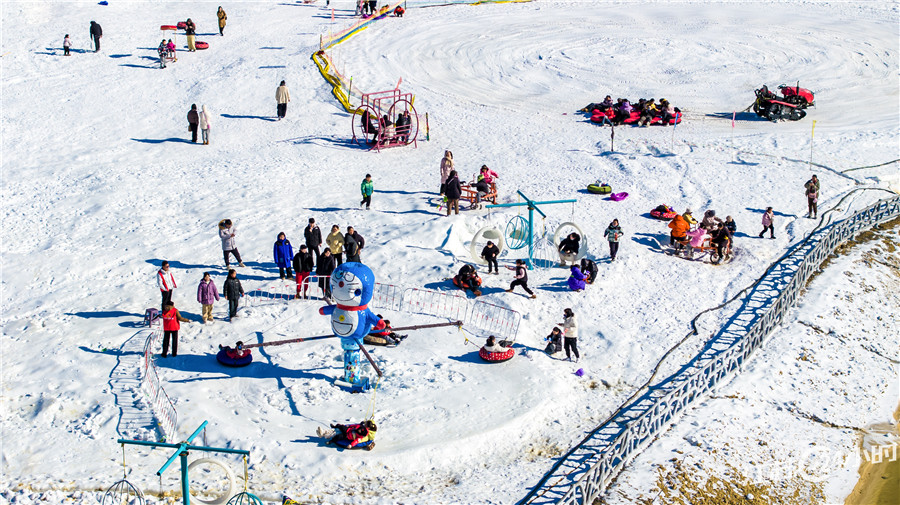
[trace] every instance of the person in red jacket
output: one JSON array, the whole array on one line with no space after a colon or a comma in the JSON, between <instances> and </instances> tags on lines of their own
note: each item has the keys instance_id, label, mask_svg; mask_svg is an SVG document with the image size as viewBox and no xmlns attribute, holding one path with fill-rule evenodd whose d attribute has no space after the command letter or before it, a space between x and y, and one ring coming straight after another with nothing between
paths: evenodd
<instances>
[{"instance_id":1,"label":"person in red jacket","mask_svg":"<svg viewBox=\"0 0 900 505\"><path fill-rule=\"evenodd\" d=\"M321 427L317 428L317 433L320 437L327 438L326 444L334 444L346 448L364 448L367 450L373 450L375 444L374 440L377 430L377 426L373 420L367 420L361 423L348 425L336 424L331 424L331 430L322 429Z\"/></svg>"},{"instance_id":2,"label":"person in red jacket","mask_svg":"<svg viewBox=\"0 0 900 505\"><path fill-rule=\"evenodd\" d=\"M180 328L180 322L189 322L189 320L181 316L175 307L173 302L169 301L165 307L162 315L164 335L162 347L162 352L161 357L165 358L168 354L169 345L171 339L172 353L173 358L177 356L178 332Z\"/></svg>"}]
</instances>

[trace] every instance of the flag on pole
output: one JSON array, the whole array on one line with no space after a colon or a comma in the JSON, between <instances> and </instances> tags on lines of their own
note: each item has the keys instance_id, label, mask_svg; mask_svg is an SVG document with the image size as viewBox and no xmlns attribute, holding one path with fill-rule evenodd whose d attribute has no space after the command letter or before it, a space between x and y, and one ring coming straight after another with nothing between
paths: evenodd
<instances>
[{"instance_id":1,"label":"flag on pole","mask_svg":"<svg viewBox=\"0 0 900 505\"><path fill-rule=\"evenodd\" d=\"M736 111L733 111L732 122L732 129L736 128L735 127L735 123Z\"/></svg>"},{"instance_id":2,"label":"flag on pole","mask_svg":"<svg viewBox=\"0 0 900 505\"><path fill-rule=\"evenodd\" d=\"M812 124L811 138L814 138L814 131L816 123L816 120L814 120L813 119Z\"/></svg>"}]
</instances>

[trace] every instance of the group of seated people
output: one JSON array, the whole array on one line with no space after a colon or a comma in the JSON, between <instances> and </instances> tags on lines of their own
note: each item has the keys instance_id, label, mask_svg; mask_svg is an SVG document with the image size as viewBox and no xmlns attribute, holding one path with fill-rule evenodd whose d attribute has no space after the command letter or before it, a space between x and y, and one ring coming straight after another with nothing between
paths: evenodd
<instances>
[{"instance_id":1,"label":"group of seated people","mask_svg":"<svg viewBox=\"0 0 900 505\"><path fill-rule=\"evenodd\" d=\"M461 199L471 201L469 209L480 209L482 205L482 200L486 199L496 204L497 191L496 188L496 182L498 178L498 174L485 165L482 166L474 181L463 186L463 194Z\"/></svg>"},{"instance_id":2,"label":"group of seated people","mask_svg":"<svg viewBox=\"0 0 900 505\"><path fill-rule=\"evenodd\" d=\"M673 122L681 111L667 100L662 98L658 103L654 98L647 99L641 98L637 103L633 103L627 99L619 97L615 103L609 94L601 103L592 103L580 110L591 114L591 121L605 125L618 126L624 124L631 124L646 126L658 120L662 125L667 126Z\"/></svg>"},{"instance_id":3,"label":"group of seated people","mask_svg":"<svg viewBox=\"0 0 900 505\"><path fill-rule=\"evenodd\" d=\"M694 250L706 250L704 243L708 240L711 247L715 247L716 252L712 260L712 264L718 264L728 255L732 253L733 237L736 231L736 224L730 215L724 221L716 215L715 211L711 209L705 211L704 216L699 223L692 215L691 209L687 208L684 214L675 216L668 225L672 230L670 234L670 243L677 251L684 250L689 257L693 257Z\"/></svg>"},{"instance_id":4,"label":"group of seated people","mask_svg":"<svg viewBox=\"0 0 900 505\"><path fill-rule=\"evenodd\" d=\"M392 122L386 113L381 119L371 116L368 111L363 111L362 116L362 128L368 143L372 144L387 145L405 144L409 142L409 138L411 127L411 117L409 111L404 111L398 114L396 121ZM371 140L368 139L368 135L372 136Z\"/></svg>"}]
</instances>

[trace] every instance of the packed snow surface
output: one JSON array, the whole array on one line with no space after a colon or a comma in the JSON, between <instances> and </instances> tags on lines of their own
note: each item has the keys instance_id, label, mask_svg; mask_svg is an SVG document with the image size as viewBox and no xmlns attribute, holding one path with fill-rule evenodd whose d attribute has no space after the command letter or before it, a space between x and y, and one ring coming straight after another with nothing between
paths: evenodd
<instances>
[{"instance_id":1,"label":"packed snow surface","mask_svg":"<svg viewBox=\"0 0 900 505\"><path fill-rule=\"evenodd\" d=\"M418 114L429 114L430 140L420 131L417 146L370 152L351 143L351 116L340 107L310 58L321 38L352 24L352 2L334 0L334 13L320 2L246 2L227 5L225 36L216 33L216 4L148 2L3 2L2 8L2 400L2 503L62 502L74 492L104 488L122 476L119 437L157 439L149 406L133 394L144 331L139 325L144 309L160 303L153 274L168 259L179 284L173 300L192 324L182 325L178 358L155 358L162 383L177 408L180 439L208 419L207 445L251 450L250 489L268 501L280 501L281 493L329 503L511 503L522 497L558 457L627 398L667 349L683 337L694 314L734 295L819 223L807 218L802 184L815 172L822 183L820 210L838 206L838 219L891 194L870 188L898 188L897 163L841 173L898 159L898 16L896 2L786 2L558 2L410 8L405 16L375 23L330 51L338 69L366 93L395 87L415 94ZM367 239L362 257L381 283L454 292L448 279L468 260L468 242L483 225L504 226L522 210L467 211L448 218L438 212L438 163L447 148L464 180L485 164L497 171L502 202L518 202L515 189L536 200L578 199L578 204L545 205L536 232L552 234L560 223L573 220L582 229L603 281L578 294L566 289L567 269L531 271L536 300L504 292L513 273L485 277L484 300L522 313L516 358L504 364L485 364L476 357L481 340L452 328L413 332L399 348L370 350L386 374L376 394L349 394L330 384L341 373L340 350L333 339L267 348L245 369L224 369L213 359L218 345L326 334L330 326L312 301L245 306L235 323L225 322L227 302L215 305L216 324L201 325L195 291L203 272L212 272L220 291L225 273L216 223L232 218L246 268L238 271L245 289L282 290L270 251L281 230L298 249L309 216L327 233L332 224L353 226ZM717 267L660 254L669 229L648 215L659 204L733 216L738 228L733 262ZM606 96L667 98L685 114L679 127L617 128L612 151L609 131L575 111ZM756 87L798 83L817 94L805 120L773 124L745 111ZM372 408L380 428L373 452L336 451L314 436L316 427L362 419ZM544 339L567 306L578 316L580 363L561 362L543 355ZM209 49L189 54L180 31L178 61L158 69L159 27L192 17ZM128 478L152 494L160 491L156 473L169 451L127 448ZM191 104L205 104L213 114L210 146L190 144L185 116ZM617 217L625 233L618 259L610 263L602 231ZM617 204L583 189L598 179L631 196ZM292 94L285 121L275 121L275 88L284 78ZM372 211L359 209L359 182L369 172L376 183ZM774 206L776 239L757 239L761 211ZM896 399L862 388L874 413L890 412ZM440 322L447 319L385 312L396 325ZM102 51L94 54L87 35L91 19L103 26ZM178 472L171 468L162 477L162 490L178 490ZM800 401L798 390L784 388L773 401ZM703 321L712 332L728 314L717 312ZM61 55L64 34L73 37L72 56ZM788 340L807 331L793 325L778 337Z\"/></svg>"}]
</instances>

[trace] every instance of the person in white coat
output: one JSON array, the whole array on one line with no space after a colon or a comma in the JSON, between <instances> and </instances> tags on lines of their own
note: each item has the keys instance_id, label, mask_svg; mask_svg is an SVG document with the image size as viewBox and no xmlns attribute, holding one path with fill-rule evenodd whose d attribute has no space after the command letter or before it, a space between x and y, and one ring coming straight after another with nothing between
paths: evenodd
<instances>
[{"instance_id":1,"label":"person in white coat","mask_svg":"<svg viewBox=\"0 0 900 505\"><path fill-rule=\"evenodd\" d=\"M290 96L289 91L284 80L282 80L279 87L276 90L276 95L277 109L278 121L284 118L286 114L287 106L288 102L290 102Z\"/></svg>"},{"instance_id":2,"label":"person in white coat","mask_svg":"<svg viewBox=\"0 0 900 505\"><path fill-rule=\"evenodd\" d=\"M229 268L229 260L230 254L234 254L236 260L237 260L240 267L244 267L239 253L236 247L235 240L235 227L230 219L224 219L219 222L219 234L222 244L223 254L226 268Z\"/></svg>"},{"instance_id":3,"label":"person in white coat","mask_svg":"<svg viewBox=\"0 0 900 505\"><path fill-rule=\"evenodd\" d=\"M157 285L161 293L162 301L161 305L162 307L161 314L165 309L166 305L171 302L173 291L177 286L173 275L170 269L168 261L162 261L160 270L157 271L156 277Z\"/></svg>"},{"instance_id":4,"label":"person in white coat","mask_svg":"<svg viewBox=\"0 0 900 505\"><path fill-rule=\"evenodd\" d=\"M577 346L577 323L575 315L571 308L566 308L564 311L564 321L560 324L563 328L564 336L564 348L567 356L567 360L571 361L571 354L575 354L575 362L579 362L580 356Z\"/></svg>"},{"instance_id":5,"label":"person in white coat","mask_svg":"<svg viewBox=\"0 0 900 505\"><path fill-rule=\"evenodd\" d=\"M202 135L202 140L204 145L209 145L209 132L211 125L211 117L209 113L206 105L202 105L201 111L199 115L199 127L201 131Z\"/></svg>"}]
</instances>

